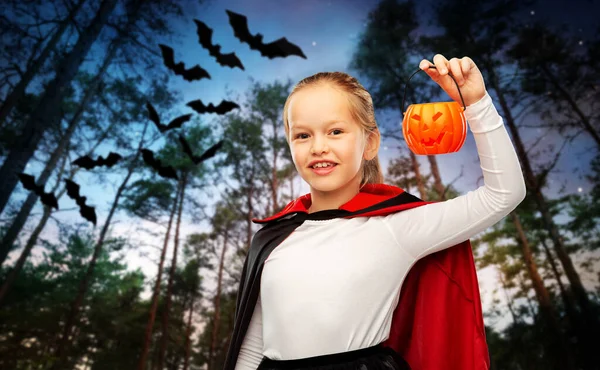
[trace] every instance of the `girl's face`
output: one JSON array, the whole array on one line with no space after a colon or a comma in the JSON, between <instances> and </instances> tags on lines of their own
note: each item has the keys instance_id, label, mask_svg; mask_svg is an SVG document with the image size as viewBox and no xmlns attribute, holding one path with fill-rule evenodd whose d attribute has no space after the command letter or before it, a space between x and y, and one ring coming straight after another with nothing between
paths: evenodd
<instances>
[{"instance_id":1,"label":"girl's face","mask_svg":"<svg viewBox=\"0 0 600 370\"><path fill-rule=\"evenodd\" d=\"M358 191L362 177L361 164L363 158L370 159L375 157L378 147L378 140L373 151L374 140L368 140L366 151L363 130L350 114L346 94L328 85L322 84L300 90L294 94L290 101L288 110L289 134L288 139L294 164L301 177L309 184L312 193L316 191L325 193L340 189L345 189ZM314 163L329 162L328 167L322 168L313 168Z\"/></svg>"}]
</instances>

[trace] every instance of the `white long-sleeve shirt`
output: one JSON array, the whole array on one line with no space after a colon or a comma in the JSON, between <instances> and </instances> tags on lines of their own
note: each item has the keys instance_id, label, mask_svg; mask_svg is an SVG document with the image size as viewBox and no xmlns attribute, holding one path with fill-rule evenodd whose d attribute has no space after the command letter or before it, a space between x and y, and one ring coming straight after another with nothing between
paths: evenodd
<instances>
[{"instance_id":1,"label":"white long-sleeve shirt","mask_svg":"<svg viewBox=\"0 0 600 370\"><path fill-rule=\"evenodd\" d=\"M465 241L501 220L521 202L525 195L525 185L518 159L502 120L492 103L488 94L484 98L466 108L465 115L476 142L485 184L476 190L450 200L434 203L385 216L329 219L331 220L307 220L290 234L267 258L262 272L260 294L237 360L236 370L255 370L264 356L277 360L288 360L356 350L376 345L388 339L393 313L399 300L402 282L415 262L422 257Z\"/></svg>"}]
</instances>

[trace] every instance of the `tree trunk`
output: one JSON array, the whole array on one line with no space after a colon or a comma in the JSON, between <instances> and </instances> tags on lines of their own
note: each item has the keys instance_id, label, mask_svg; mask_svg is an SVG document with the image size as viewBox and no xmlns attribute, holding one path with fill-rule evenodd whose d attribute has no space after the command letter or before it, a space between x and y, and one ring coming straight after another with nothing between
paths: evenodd
<instances>
[{"instance_id":1,"label":"tree trunk","mask_svg":"<svg viewBox=\"0 0 600 370\"><path fill-rule=\"evenodd\" d=\"M191 353L191 343L192 321L192 317L194 309L194 296L192 296L191 301L190 310L188 316L186 331L185 346L185 354L183 370L188 370L189 366L190 359Z\"/></svg>"},{"instance_id":2,"label":"tree trunk","mask_svg":"<svg viewBox=\"0 0 600 370\"><path fill-rule=\"evenodd\" d=\"M560 273L550 250L546 244L543 238L541 242L558 285L565 308L567 319L579 340L583 354L585 369L594 369L594 364L598 364L598 355L593 343L598 334L597 330L592 323L586 322L585 317L581 317L580 313L575 309L575 299L572 291L565 289L561 279Z\"/></svg>"},{"instance_id":3,"label":"tree trunk","mask_svg":"<svg viewBox=\"0 0 600 370\"><path fill-rule=\"evenodd\" d=\"M426 192L422 176L421 177L420 171L419 164L415 154L411 151L409 149L409 153L413 170L415 174L415 178L417 183L417 187L420 195L421 200L426 201L427 199L427 192Z\"/></svg>"},{"instance_id":4,"label":"tree trunk","mask_svg":"<svg viewBox=\"0 0 600 370\"><path fill-rule=\"evenodd\" d=\"M43 66L50 55L51 52L53 51L67 29L71 21L73 20L83 4L85 0L80 0L75 5L64 20L60 24L58 28L50 40L43 49L38 58L34 61L32 65L27 68L21 79L8 95L0 107L0 126L4 122L12 109L23 96L27 87L33 78Z\"/></svg>"},{"instance_id":5,"label":"tree trunk","mask_svg":"<svg viewBox=\"0 0 600 370\"><path fill-rule=\"evenodd\" d=\"M137 161L140 153L140 149L143 145L143 140L148 124L146 124L144 128L138 149L128 168L128 172L118 189L106 220L100 233L98 240L95 245L94 252L87 269L84 278L81 280L77 295L72 304L64 327L63 332L56 354L57 360L53 365L52 370L58 370L63 369L65 359L69 344L76 336L70 334L74 326L81 306L93 277L94 272L98 257L100 256L106 235L111 222L120 200L120 198L126 187L130 178L135 170L135 164Z\"/></svg>"},{"instance_id":6,"label":"tree trunk","mask_svg":"<svg viewBox=\"0 0 600 370\"><path fill-rule=\"evenodd\" d=\"M18 213L7 230L0 242L0 265L4 264L16 240L19 233L22 229L28 218L39 196L32 191L30 191L24 203L20 208ZM74 130L70 126L57 147L56 147L36 183L39 186L45 187L47 181L54 170L59 159L68 143L65 137L70 135Z\"/></svg>"},{"instance_id":7,"label":"tree trunk","mask_svg":"<svg viewBox=\"0 0 600 370\"><path fill-rule=\"evenodd\" d=\"M542 278L539 274L528 240L518 216L515 212L511 212L510 216L515 226L524 260L534 290L545 325L549 330L549 334L548 338L552 349L551 356L555 358L557 364L559 364L561 369L575 369L575 357L571 348L562 331L558 320L558 316L552 304L550 295L543 282Z\"/></svg>"},{"instance_id":8,"label":"tree trunk","mask_svg":"<svg viewBox=\"0 0 600 370\"><path fill-rule=\"evenodd\" d=\"M187 183L188 173L185 173L181 182L180 196L178 210L177 221L175 231L174 245L171 265L170 268L165 301L165 306L162 315L162 334L160 344L157 365L157 369L162 370L163 368L168 341L168 326L172 289L176 271L178 247L179 241L179 234L181 222L181 218L185 194L185 190Z\"/></svg>"},{"instance_id":9,"label":"tree trunk","mask_svg":"<svg viewBox=\"0 0 600 370\"><path fill-rule=\"evenodd\" d=\"M18 174L23 172L27 163L34 153L48 126L48 122L52 122L60 113L61 103L64 93L72 81L84 59L116 5L117 0L104 0L91 23L81 34L72 50L58 64L58 69L55 77L48 85L43 94L37 107L24 125L21 135L17 139L0 169L0 214L1 214L18 182Z\"/></svg>"},{"instance_id":10,"label":"tree trunk","mask_svg":"<svg viewBox=\"0 0 600 370\"><path fill-rule=\"evenodd\" d=\"M220 304L222 285L222 280L224 265L225 256L227 248L228 242L228 232L226 231L224 236L223 245L218 273L218 282L217 289L214 301L214 310L215 310L213 322L212 335L211 344L209 352L209 357L208 370L214 370L214 357L218 335L219 328L220 322Z\"/></svg>"},{"instance_id":11,"label":"tree trunk","mask_svg":"<svg viewBox=\"0 0 600 370\"><path fill-rule=\"evenodd\" d=\"M510 131L515 145L516 151L522 165L525 177L525 182L528 189L534 196L543 220L545 226L549 233L554 245L554 248L580 305L586 316L592 323L598 319L593 315L589 299L578 274L565 248L562 236L560 235L557 227L553 220L544 196L541 191L540 186L530 164L529 159L510 109L504 97L504 92L500 87L494 69L486 65L489 74L491 78L491 84L497 94L504 116L505 120Z\"/></svg>"},{"instance_id":12,"label":"tree trunk","mask_svg":"<svg viewBox=\"0 0 600 370\"><path fill-rule=\"evenodd\" d=\"M434 179L434 187L436 191L440 197L440 201L446 200L445 193L445 188L442 182L438 166L436 157L433 155L427 155L430 165L431 172Z\"/></svg>"},{"instance_id":13,"label":"tree trunk","mask_svg":"<svg viewBox=\"0 0 600 370\"><path fill-rule=\"evenodd\" d=\"M51 214L51 210L49 207L44 205L44 209L42 217L27 241L26 245L14 266L8 275L0 288L0 308L7 293L18 275L37 240Z\"/></svg>"},{"instance_id":14,"label":"tree trunk","mask_svg":"<svg viewBox=\"0 0 600 370\"><path fill-rule=\"evenodd\" d=\"M248 188L248 192L246 200L248 209L248 213L246 221L246 229L247 227L246 234L247 232L246 239L246 252L250 247L251 243L253 234L252 229L252 218L254 218L254 212L252 200L254 191L254 183L251 176L251 181L249 181L250 187Z\"/></svg>"},{"instance_id":15,"label":"tree trunk","mask_svg":"<svg viewBox=\"0 0 600 370\"><path fill-rule=\"evenodd\" d=\"M63 154L88 105L95 94L104 74L108 68L118 49L118 41L110 47L98 72L91 83L80 103L57 147L55 148L36 183L39 186L44 186L51 175L59 159ZM10 250L33 208L38 197L34 192L29 192L28 197L15 218L4 236L0 242L0 266L4 263ZM105 138L114 123L111 123L101 139ZM90 155L103 140L99 140L94 148L87 154Z\"/></svg>"},{"instance_id":16,"label":"tree trunk","mask_svg":"<svg viewBox=\"0 0 600 370\"><path fill-rule=\"evenodd\" d=\"M558 267L544 239L541 239L541 243L545 251L547 259L551 266L554 275L558 285L568 317L572 318L576 318L578 314L576 313L574 297L567 291L562 282L560 272L558 271Z\"/></svg>"},{"instance_id":17,"label":"tree trunk","mask_svg":"<svg viewBox=\"0 0 600 370\"><path fill-rule=\"evenodd\" d=\"M179 186L173 203L173 207L169 219L167 229L165 236L163 248L161 253L156 282L155 282L153 291L152 300L149 316L145 332L141 355L138 365L138 370L145 370L152 334L152 332L157 310L164 262L166 253L173 219L178 205L180 188Z\"/></svg>"},{"instance_id":18,"label":"tree trunk","mask_svg":"<svg viewBox=\"0 0 600 370\"><path fill-rule=\"evenodd\" d=\"M51 208L44 205L43 207L44 211L42 217L33 232L29 237L26 244L17 261L0 288L0 306L22 268L32 249L35 245L41 232L44 228L52 212ZM50 192L55 193L60 185L67 158L65 158L57 176L56 184ZM55 198L60 199L66 190L64 187L59 194ZM71 178L73 177L74 173L72 173Z\"/></svg>"},{"instance_id":19,"label":"tree trunk","mask_svg":"<svg viewBox=\"0 0 600 370\"><path fill-rule=\"evenodd\" d=\"M526 267L529 275L541 310L545 316L545 318L549 327L554 329L558 332L560 332L556 314L551 302L551 299L549 293L544 284L542 278L539 274L528 240L518 216L515 212L511 212L510 216L516 229L519 243Z\"/></svg>"},{"instance_id":20,"label":"tree trunk","mask_svg":"<svg viewBox=\"0 0 600 370\"><path fill-rule=\"evenodd\" d=\"M580 119L582 128L589 133L596 143L597 146L600 150L600 136L591 123L588 117L584 114L579 106L572 97L566 90L559 82L557 78L554 76L545 63L541 63L540 67L544 74L548 79L553 86L559 91L560 95L565 100Z\"/></svg>"},{"instance_id":21,"label":"tree trunk","mask_svg":"<svg viewBox=\"0 0 600 370\"><path fill-rule=\"evenodd\" d=\"M505 280L503 276L503 272L499 270L498 271L498 278L500 282L507 301L507 306L513 320L513 323L517 323L520 321L518 317L515 313L513 308L513 304L511 299L507 291L507 285Z\"/></svg>"}]
</instances>

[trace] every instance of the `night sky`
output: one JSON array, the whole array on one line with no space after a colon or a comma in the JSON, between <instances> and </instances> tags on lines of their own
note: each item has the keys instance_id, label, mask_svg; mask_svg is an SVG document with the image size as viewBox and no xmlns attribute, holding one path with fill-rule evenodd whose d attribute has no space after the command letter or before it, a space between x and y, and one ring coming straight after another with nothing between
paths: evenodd
<instances>
[{"instance_id":1,"label":"night sky","mask_svg":"<svg viewBox=\"0 0 600 370\"><path fill-rule=\"evenodd\" d=\"M216 104L225 97L227 89L242 97L250 84L249 77L264 83L289 79L295 83L305 77L321 71L343 71L361 78L347 68L359 36L364 29L368 12L376 6L379 1L369 0L324 0L290 1L257 0L253 1L223 0L188 8L189 20L177 22L177 30L184 36L172 44L176 51L176 56L190 65L200 63L212 76L211 81L203 80L190 83L178 78L172 79L184 96L184 101L199 99ZM581 0L571 1L551 0L525 8L517 17L523 25L537 20L556 28L563 27L580 36L583 43L598 30L599 1ZM247 15L250 32L263 34L266 43L284 37L301 47L308 59L293 56L286 58L267 59L235 38L229 24L225 9ZM444 182L454 181L460 172L460 166L464 166L464 175L453 184L463 192L481 185L481 173L472 135L469 134L464 147L459 153L438 156ZM552 177L550 194L554 195L561 186L567 186L570 192L587 190L585 181L572 177L571 173L584 174L587 168L592 141L584 138L577 141L577 146L565 148L559 167L562 173ZM193 18L200 19L213 29L213 43L222 44L221 52L235 52L247 70L231 69L219 66L197 42ZM430 12L437 3L429 0L416 2L424 31L435 29L430 20ZM380 154L382 165L386 168L389 159L398 155L396 142L382 142ZM380 125L394 121L400 130L400 116L398 111L375 111ZM535 141L542 131L523 130L522 134L527 143ZM550 134L543 142L558 145L561 139ZM421 158L425 170L427 166L426 158ZM531 124L537 117L530 117ZM432 56L423 56L431 60Z\"/></svg>"},{"instance_id":2,"label":"night sky","mask_svg":"<svg viewBox=\"0 0 600 370\"><path fill-rule=\"evenodd\" d=\"M321 71L345 71L360 78L347 68L359 36L364 29L368 12L376 6L377 0L308 0L304 1L288 0L221 0L202 5L186 5L186 18L172 22L173 27L180 36L170 40L156 40L156 44L163 43L175 48L175 61L184 61L187 67L199 64L211 74L213 79L189 82L175 75L170 79L172 86L183 94L183 102L200 99L204 102L217 104L224 99L242 99L250 85L250 78L265 83L290 79L295 83L305 77ZM518 16L523 24L536 20L541 20L556 27L563 25L580 37L583 45L598 29L599 1L582 0L574 1L551 0L530 7ZM577 140L575 145L565 148L556 174L552 176L551 189L545 193L554 197L563 185L568 193L589 191L589 185L579 177L586 173L594 146L593 141L582 138ZM463 194L482 185L481 172L472 136L469 132L466 144L459 153L438 156L442 179L446 183L456 180L453 185ZM285 36L289 41L301 47L308 59L293 56L269 60L236 39L229 24L226 9L247 16L250 32L263 34L265 43ZM213 29L213 43L220 43L222 53L235 52L245 66L245 71L220 66L198 43L193 18L201 20ZM84 194L89 194L87 202L96 206L99 226L103 224L115 193L84 179L84 175L80 174ZM113 227L114 233L141 240L140 245L144 245L144 236L135 230L140 226L153 227L148 223L119 214ZM140 257L140 253L132 251L127 258L131 268L141 267L148 276L154 276L156 270L155 263ZM389 160L399 155L398 142L382 142L380 157L385 172ZM418 1L419 14L427 30L433 26L426 23L435 1ZM395 122L400 132L400 112L380 112L376 111L378 122ZM201 225L193 224L188 220L182 230L182 235L204 231ZM522 131L527 145L541 135L539 130ZM60 219L79 218L75 209L55 215ZM560 145L560 139L555 135L549 135L542 143ZM310 190L299 178L297 189L304 193ZM61 209L73 208L69 199L60 201ZM422 171L428 173L429 169L426 158L421 157ZM180 114L193 112L182 103ZM123 176L114 176L114 190ZM27 172L35 174L40 173L32 165ZM104 155L112 148L108 146L97 155ZM204 118L210 123L211 114ZM457 180L462 167L464 173ZM53 233L50 228L44 233ZM227 96L229 90L234 96Z\"/></svg>"}]
</instances>

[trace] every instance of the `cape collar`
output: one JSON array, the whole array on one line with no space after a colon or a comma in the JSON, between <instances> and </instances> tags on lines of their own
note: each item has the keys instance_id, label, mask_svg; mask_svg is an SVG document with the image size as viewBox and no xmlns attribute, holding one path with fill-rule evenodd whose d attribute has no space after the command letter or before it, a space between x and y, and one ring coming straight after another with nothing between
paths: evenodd
<instances>
[{"instance_id":1,"label":"cape collar","mask_svg":"<svg viewBox=\"0 0 600 370\"><path fill-rule=\"evenodd\" d=\"M354 212L374 205L404 193L404 190L395 186L383 184L366 184L351 200L341 206L336 210L325 210L313 213L312 215L323 213L329 213L341 210L349 212ZM286 216L291 214L302 213L308 214L308 210L312 203L311 194L308 193L287 204L280 212L272 216L262 219L251 219L255 223L266 223Z\"/></svg>"}]
</instances>

